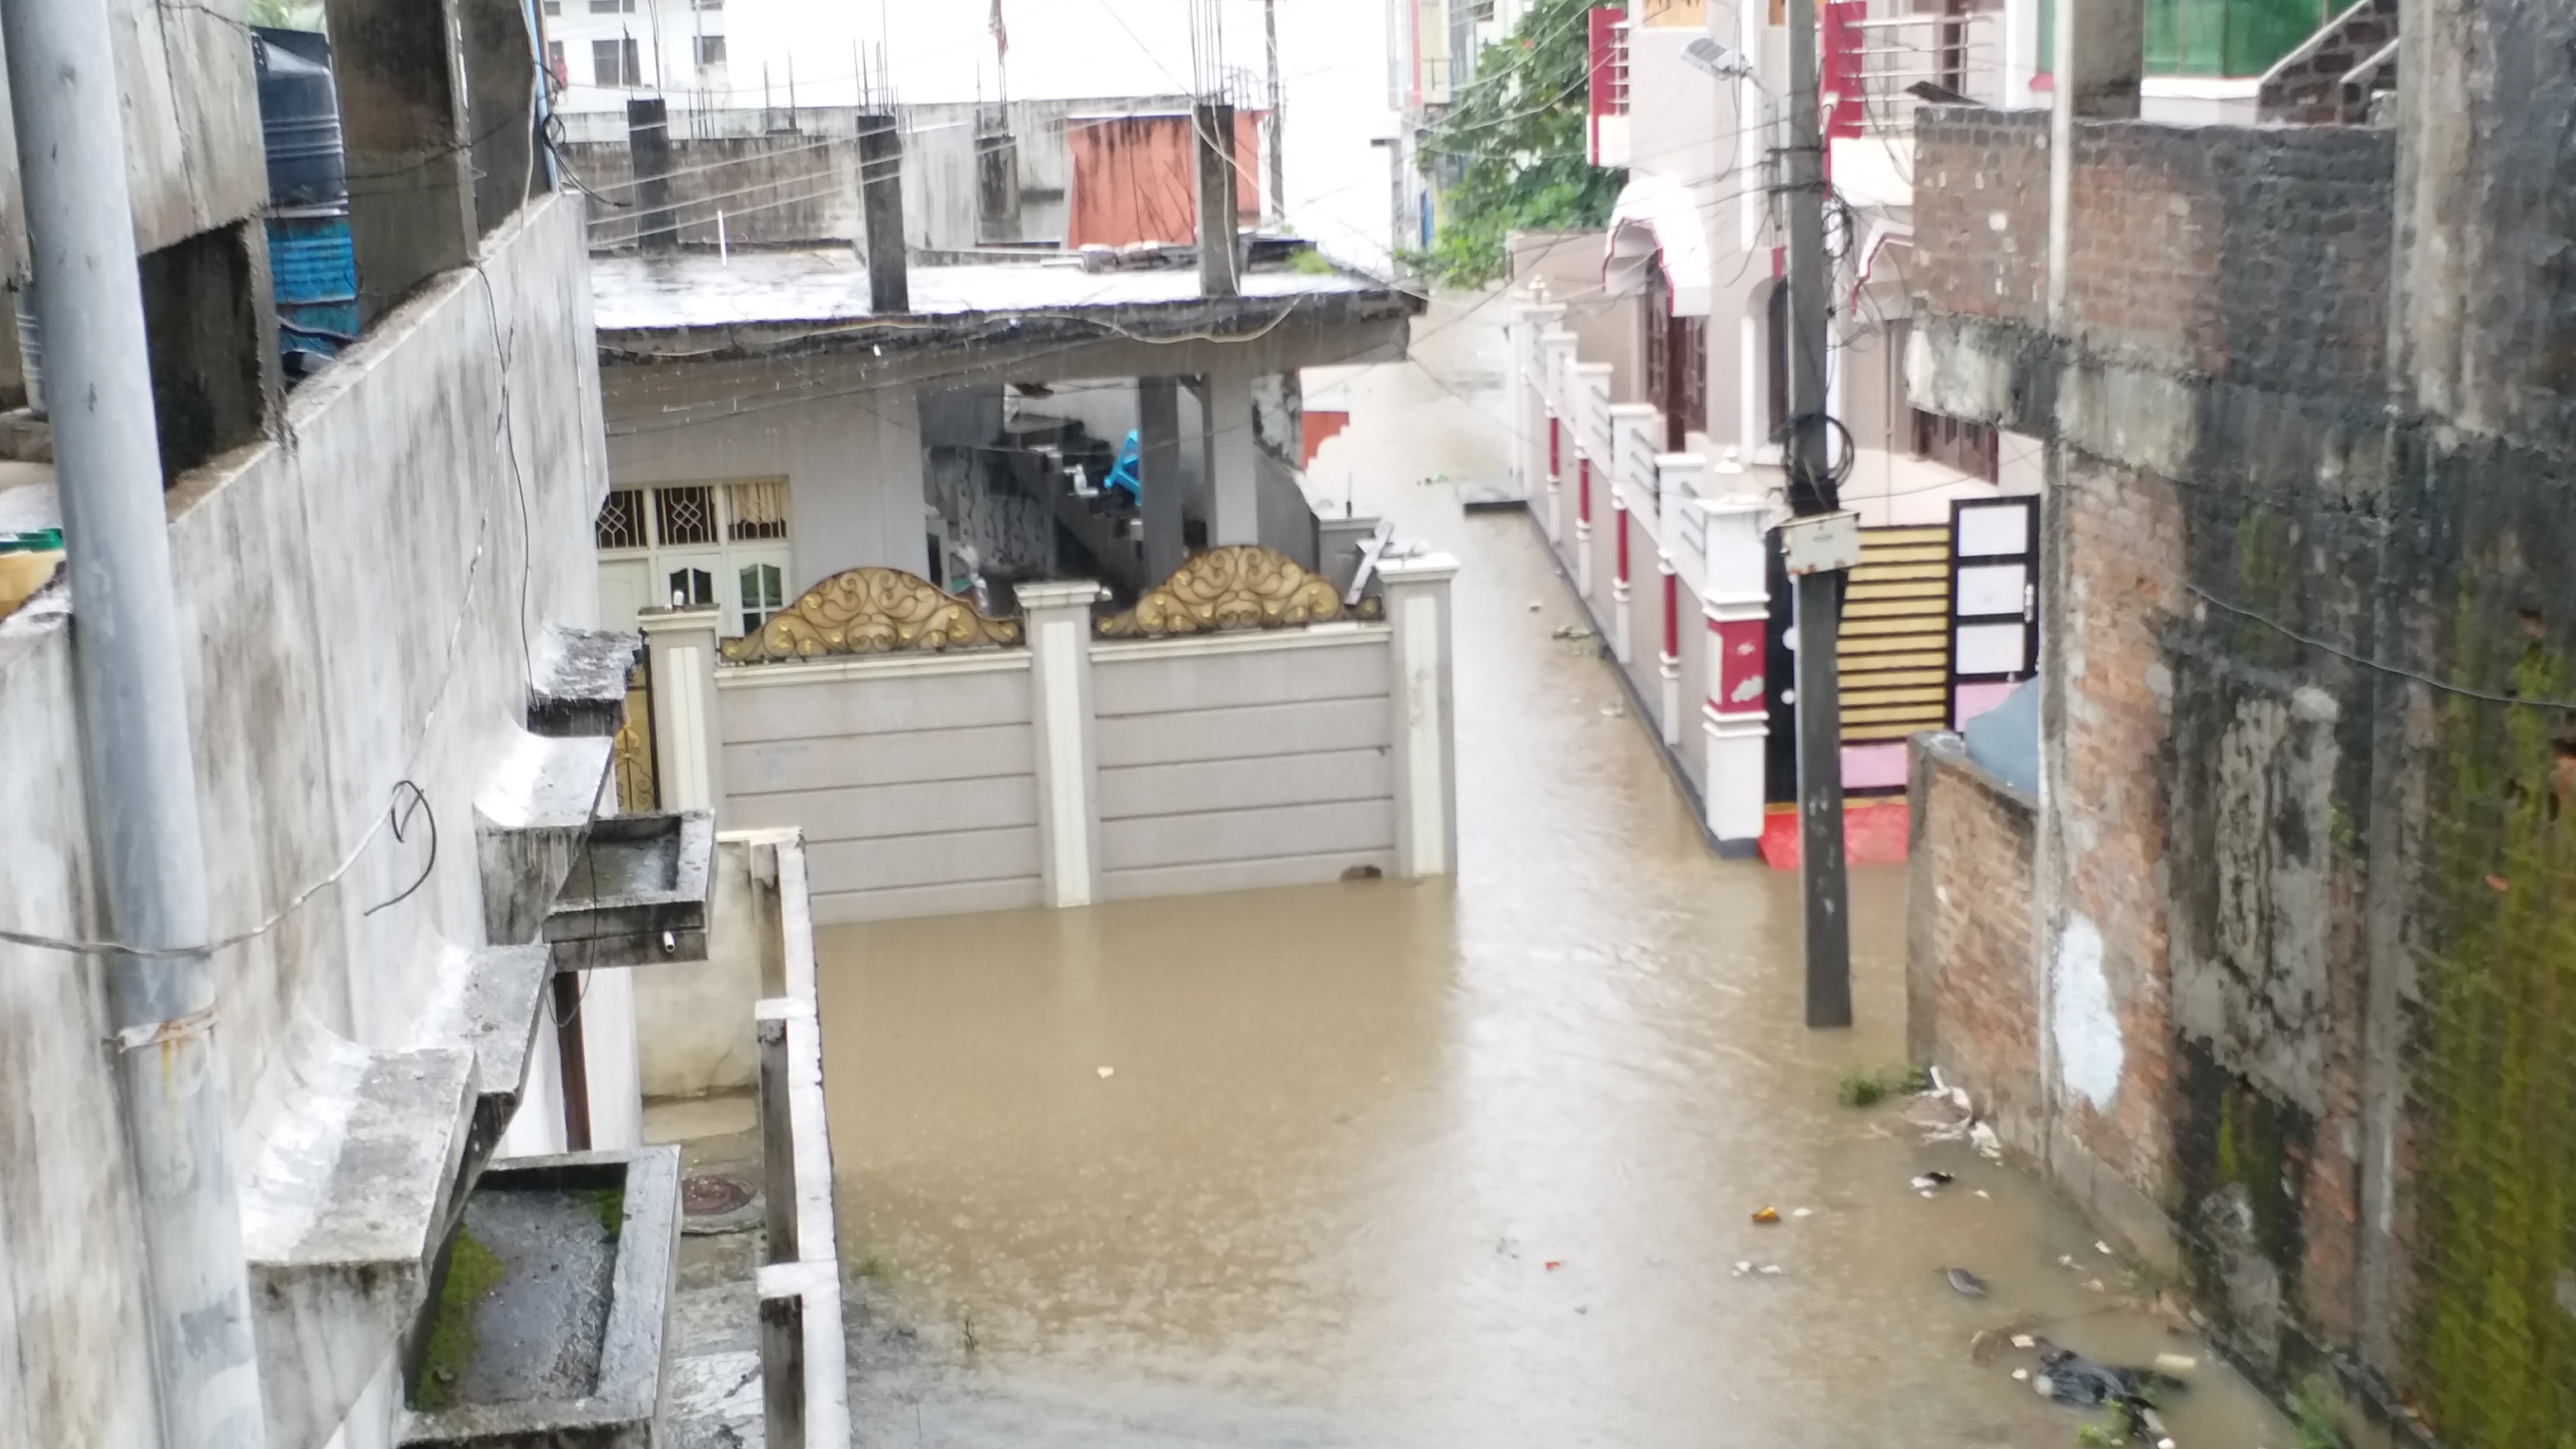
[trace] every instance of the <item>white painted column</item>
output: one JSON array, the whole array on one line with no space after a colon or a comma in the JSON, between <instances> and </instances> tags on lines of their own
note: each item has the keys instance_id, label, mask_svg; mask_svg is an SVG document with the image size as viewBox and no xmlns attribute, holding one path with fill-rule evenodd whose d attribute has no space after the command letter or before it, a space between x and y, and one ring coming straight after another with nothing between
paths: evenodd
<instances>
[{"instance_id":1,"label":"white painted column","mask_svg":"<svg viewBox=\"0 0 2576 1449\"><path fill-rule=\"evenodd\" d=\"M1091 682L1091 607L1103 594L1097 582L1087 581L1023 583L1016 590L1025 618L1032 665L1033 735L1039 811L1042 898L1057 908L1087 905L1099 899L1098 832Z\"/></svg>"},{"instance_id":2,"label":"white painted column","mask_svg":"<svg viewBox=\"0 0 2576 1449\"><path fill-rule=\"evenodd\" d=\"M1256 448L1253 426L1252 376L1249 368L1228 358L1222 369L1207 373L1204 424L1212 467L1210 539L1213 545L1261 544Z\"/></svg>"},{"instance_id":3,"label":"white painted column","mask_svg":"<svg viewBox=\"0 0 2576 1449\"><path fill-rule=\"evenodd\" d=\"M1658 658L1661 700L1660 724L1663 744L1678 749L1683 739L1681 687L1678 571L1671 555L1659 547L1656 557L1660 598L1659 619L1661 627Z\"/></svg>"},{"instance_id":4,"label":"white painted column","mask_svg":"<svg viewBox=\"0 0 2576 1449\"><path fill-rule=\"evenodd\" d=\"M1576 342L1572 331L1560 328L1542 335L1544 358L1543 374L1547 384L1547 400L1554 429L1550 458L1549 488L1543 517L1548 537L1562 559L1570 534L1566 494L1575 470L1578 446L1575 434L1576 416L1571 384Z\"/></svg>"},{"instance_id":5,"label":"white painted column","mask_svg":"<svg viewBox=\"0 0 2576 1449\"><path fill-rule=\"evenodd\" d=\"M1450 641L1451 584L1459 568L1456 559L1444 554L1383 562L1379 568L1387 617L1392 627L1397 876L1407 879L1453 874L1456 867L1454 720Z\"/></svg>"},{"instance_id":6,"label":"white painted column","mask_svg":"<svg viewBox=\"0 0 2576 1449\"><path fill-rule=\"evenodd\" d=\"M705 810L716 813L719 829L724 827L721 726L715 683L722 618L717 608L664 609L642 610L637 619L648 650L659 805L665 811Z\"/></svg>"},{"instance_id":7,"label":"white painted column","mask_svg":"<svg viewBox=\"0 0 2576 1449\"><path fill-rule=\"evenodd\" d=\"M1703 610L1707 643L1709 694L1702 713L1706 756L1704 795L1707 827L1726 855L1750 855L1757 849L1764 822L1768 684L1764 678L1768 617L1764 541L1767 504L1758 497L1739 496L1698 503L1706 518Z\"/></svg>"},{"instance_id":8,"label":"white painted column","mask_svg":"<svg viewBox=\"0 0 2576 1449\"><path fill-rule=\"evenodd\" d=\"M1654 507L1653 499L1643 497L1644 488L1655 486L1653 457L1665 427L1659 410L1647 404L1620 404L1609 407L1613 455L1610 483L1610 525L1612 529L1612 642L1615 659L1624 666L1633 661L1634 622L1631 507Z\"/></svg>"}]
</instances>

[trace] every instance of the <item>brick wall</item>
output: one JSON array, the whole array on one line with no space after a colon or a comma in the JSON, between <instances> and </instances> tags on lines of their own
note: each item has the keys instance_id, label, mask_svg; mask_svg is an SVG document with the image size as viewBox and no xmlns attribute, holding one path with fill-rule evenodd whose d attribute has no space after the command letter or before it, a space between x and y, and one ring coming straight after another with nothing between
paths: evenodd
<instances>
[{"instance_id":1,"label":"brick wall","mask_svg":"<svg viewBox=\"0 0 2576 1449\"><path fill-rule=\"evenodd\" d=\"M2130 123L2079 125L2071 185L2069 336L2095 351L2185 373L2318 387L2377 385L2385 360L2395 150L2388 132L2366 129L2176 127ZM2046 327L2049 133L2046 114L1932 106L1917 116L1914 288L1927 311Z\"/></svg>"},{"instance_id":2,"label":"brick wall","mask_svg":"<svg viewBox=\"0 0 2576 1449\"><path fill-rule=\"evenodd\" d=\"M1910 748L1908 1019L1910 1057L1918 1064L1938 1066L1949 1084L1965 1087L2009 1148L2035 1156L2044 1149L2038 1024L2031 1009L2034 958L2029 903L2033 887L2034 805L1967 758L1954 735L1917 736Z\"/></svg>"},{"instance_id":3,"label":"brick wall","mask_svg":"<svg viewBox=\"0 0 2576 1449\"><path fill-rule=\"evenodd\" d=\"M2107 1106L2068 1093L2064 1129L2129 1185L2159 1204L2173 1205L2174 1040L2167 952L2165 763L2170 739L2172 693L2162 634L2176 614L2185 611L2183 519L2172 483L2081 457L2070 459L2053 501L2057 517L2046 589L2061 601L2049 617L2081 624L2057 630L2053 660L2061 734L2052 755L2054 793L2061 800L2060 907L2063 925L2089 924L2103 943L2100 957L2120 1035L2120 1082Z\"/></svg>"}]
</instances>

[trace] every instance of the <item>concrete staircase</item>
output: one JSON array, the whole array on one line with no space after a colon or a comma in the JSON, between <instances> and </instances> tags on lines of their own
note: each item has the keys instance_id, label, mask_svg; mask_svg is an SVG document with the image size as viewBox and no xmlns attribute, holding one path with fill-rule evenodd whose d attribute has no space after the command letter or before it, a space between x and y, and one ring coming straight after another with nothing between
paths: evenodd
<instances>
[{"instance_id":1,"label":"concrete staircase","mask_svg":"<svg viewBox=\"0 0 2576 1449\"><path fill-rule=\"evenodd\" d=\"M2358 0L2276 64L2261 78L2257 113L2263 123L2318 124L2367 124L2376 98L2394 92L2397 82L2398 0Z\"/></svg>"}]
</instances>

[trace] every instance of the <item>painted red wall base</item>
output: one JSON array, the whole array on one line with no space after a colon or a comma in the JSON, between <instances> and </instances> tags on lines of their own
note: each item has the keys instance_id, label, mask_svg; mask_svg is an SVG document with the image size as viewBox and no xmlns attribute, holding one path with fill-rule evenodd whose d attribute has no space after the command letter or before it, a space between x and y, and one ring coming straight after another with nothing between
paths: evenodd
<instances>
[{"instance_id":1,"label":"painted red wall base","mask_svg":"<svg viewBox=\"0 0 2576 1449\"><path fill-rule=\"evenodd\" d=\"M1845 857L1848 865L1902 864L1906 859L1909 821L1908 801L1900 797L1881 799L1849 799L1845 805ZM1793 805L1771 805L1759 846L1762 858L1773 870L1795 870L1800 865L1800 831L1797 811Z\"/></svg>"}]
</instances>

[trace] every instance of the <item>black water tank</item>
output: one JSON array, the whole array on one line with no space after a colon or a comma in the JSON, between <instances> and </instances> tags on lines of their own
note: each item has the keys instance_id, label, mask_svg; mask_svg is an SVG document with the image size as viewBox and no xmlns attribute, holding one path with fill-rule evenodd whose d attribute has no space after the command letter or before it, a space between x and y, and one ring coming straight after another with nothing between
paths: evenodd
<instances>
[{"instance_id":1,"label":"black water tank","mask_svg":"<svg viewBox=\"0 0 2576 1449\"><path fill-rule=\"evenodd\" d=\"M344 203L347 195L344 150L327 38L319 33L255 27L251 30L272 205L284 207L330 206Z\"/></svg>"}]
</instances>

